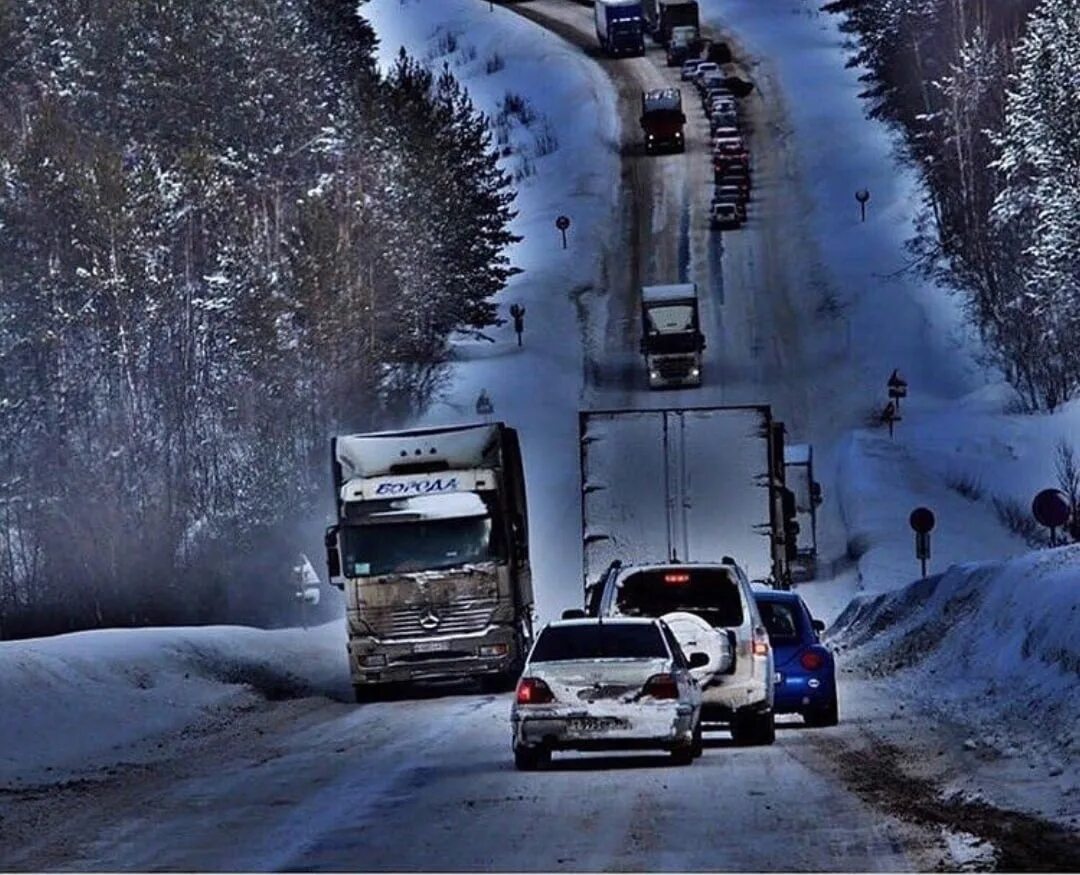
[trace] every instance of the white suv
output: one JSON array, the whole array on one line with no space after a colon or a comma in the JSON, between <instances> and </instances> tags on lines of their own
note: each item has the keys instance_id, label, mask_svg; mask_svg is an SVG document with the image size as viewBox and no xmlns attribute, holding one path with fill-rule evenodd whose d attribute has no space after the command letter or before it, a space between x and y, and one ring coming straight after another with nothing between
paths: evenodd
<instances>
[{"instance_id":1,"label":"white suv","mask_svg":"<svg viewBox=\"0 0 1080 875\"><path fill-rule=\"evenodd\" d=\"M702 683L702 720L726 722L736 743L748 745L771 744L775 738L773 714L774 680L773 653L746 574L733 560L726 556L721 564L690 563L632 566L612 565L602 582L595 609L601 617L662 617L675 611L685 611L702 617L719 633L728 637L734 656L733 664Z\"/></svg>"}]
</instances>

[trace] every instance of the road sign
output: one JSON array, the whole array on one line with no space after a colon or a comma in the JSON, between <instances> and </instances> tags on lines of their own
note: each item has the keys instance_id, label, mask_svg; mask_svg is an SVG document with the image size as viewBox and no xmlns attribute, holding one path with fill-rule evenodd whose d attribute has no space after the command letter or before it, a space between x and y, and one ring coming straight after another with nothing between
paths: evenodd
<instances>
[{"instance_id":1,"label":"road sign","mask_svg":"<svg viewBox=\"0 0 1080 875\"><path fill-rule=\"evenodd\" d=\"M909 523L911 527L916 533L927 534L933 530L936 521L933 512L929 509L925 507L919 507L911 512L909 519Z\"/></svg>"},{"instance_id":2,"label":"road sign","mask_svg":"<svg viewBox=\"0 0 1080 875\"><path fill-rule=\"evenodd\" d=\"M1051 546L1056 546L1056 529L1067 524L1071 515L1071 507L1068 497L1059 490L1050 488L1040 491L1032 501L1032 512L1037 522L1051 529Z\"/></svg>"},{"instance_id":3,"label":"road sign","mask_svg":"<svg viewBox=\"0 0 1080 875\"><path fill-rule=\"evenodd\" d=\"M910 514L909 523L915 534L916 558L920 561L922 578L926 578L927 568L927 561L930 557L931 552L930 533L935 525L935 518L933 512L925 507L918 507Z\"/></svg>"},{"instance_id":4,"label":"road sign","mask_svg":"<svg viewBox=\"0 0 1080 875\"><path fill-rule=\"evenodd\" d=\"M566 233L571 224L570 218L564 215L559 215L555 221L555 225L562 235L562 248L567 249L567 237Z\"/></svg>"},{"instance_id":5,"label":"road sign","mask_svg":"<svg viewBox=\"0 0 1080 875\"><path fill-rule=\"evenodd\" d=\"M865 223L866 215L866 206L870 198L870 192L866 189L861 189L855 192L855 198L859 204L861 209L861 220Z\"/></svg>"}]
</instances>

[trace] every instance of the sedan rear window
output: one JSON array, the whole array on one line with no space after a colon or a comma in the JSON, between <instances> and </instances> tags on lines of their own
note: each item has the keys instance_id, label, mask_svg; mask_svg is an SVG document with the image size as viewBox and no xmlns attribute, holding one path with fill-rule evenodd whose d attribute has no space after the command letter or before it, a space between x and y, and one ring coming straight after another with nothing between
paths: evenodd
<instances>
[{"instance_id":1,"label":"sedan rear window","mask_svg":"<svg viewBox=\"0 0 1080 875\"><path fill-rule=\"evenodd\" d=\"M673 611L688 611L699 615L715 627L735 627L743 624L743 607L738 584L727 570L671 567L634 573L626 578L618 592L617 605L620 613L624 615L658 617Z\"/></svg>"},{"instance_id":2,"label":"sedan rear window","mask_svg":"<svg viewBox=\"0 0 1080 875\"><path fill-rule=\"evenodd\" d=\"M529 662L543 662L629 658L665 658L669 656L658 628L653 625L618 623L618 621L547 628L541 633Z\"/></svg>"}]
</instances>

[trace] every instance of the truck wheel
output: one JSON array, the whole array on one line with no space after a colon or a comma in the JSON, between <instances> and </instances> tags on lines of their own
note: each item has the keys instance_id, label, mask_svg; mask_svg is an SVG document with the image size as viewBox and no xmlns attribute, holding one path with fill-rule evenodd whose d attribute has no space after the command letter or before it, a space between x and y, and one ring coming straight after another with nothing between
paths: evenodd
<instances>
[{"instance_id":1,"label":"truck wheel","mask_svg":"<svg viewBox=\"0 0 1080 875\"><path fill-rule=\"evenodd\" d=\"M516 687L520 674L519 670L492 675L486 675L480 678L480 686L483 693L488 694L499 694L513 691Z\"/></svg>"},{"instance_id":2,"label":"truck wheel","mask_svg":"<svg viewBox=\"0 0 1080 875\"><path fill-rule=\"evenodd\" d=\"M542 747L527 747L519 746L514 748L515 768L520 771L535 771L551 764L551 751Z\"/></svg>"},{"instance_id":3,"label":"truck wheel","mask_svg":"<svg viewBox=\"0 0 1080 875\"><path fill-rule=\"evenodd\" d=\"M355 700L358 704L362 704L377 701L381 698L381 691L379 685L369 684L354 684L353 688Z\"/></svg>"}]
</instances>

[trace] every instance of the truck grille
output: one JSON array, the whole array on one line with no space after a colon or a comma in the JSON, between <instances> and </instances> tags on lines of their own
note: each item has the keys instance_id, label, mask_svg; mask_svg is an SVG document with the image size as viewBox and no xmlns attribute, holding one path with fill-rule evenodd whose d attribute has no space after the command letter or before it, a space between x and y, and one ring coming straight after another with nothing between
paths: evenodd
<instances>
[{"instance_id":1,"label":"truck grille","mask_svg":"<svg viewBox=\"0 0 1080 875\"><path fill-rule=\"evenodd\" d=\"M688 376L693 365L693 359L689 358L666 358L660 359L657 363L657 369L662 377L666 379L679 378L684 378Z\"/></svg>"},{"instance_id":2,"label":"truck grille","mask_svg":"<svg viewBox=\"0 0 1080 875\"><path fill-rule=\"evenodd\" d=\"M395 639L437 637L483 632L490 624L497 603L496 599L463 599L442 605L426 605L398 606L386 608L366 608L361 611L361 617L371 628L376 636L382 639ZM438 617L438 623L433 622L434 617Z\"/></svg>"}]
</instances>

